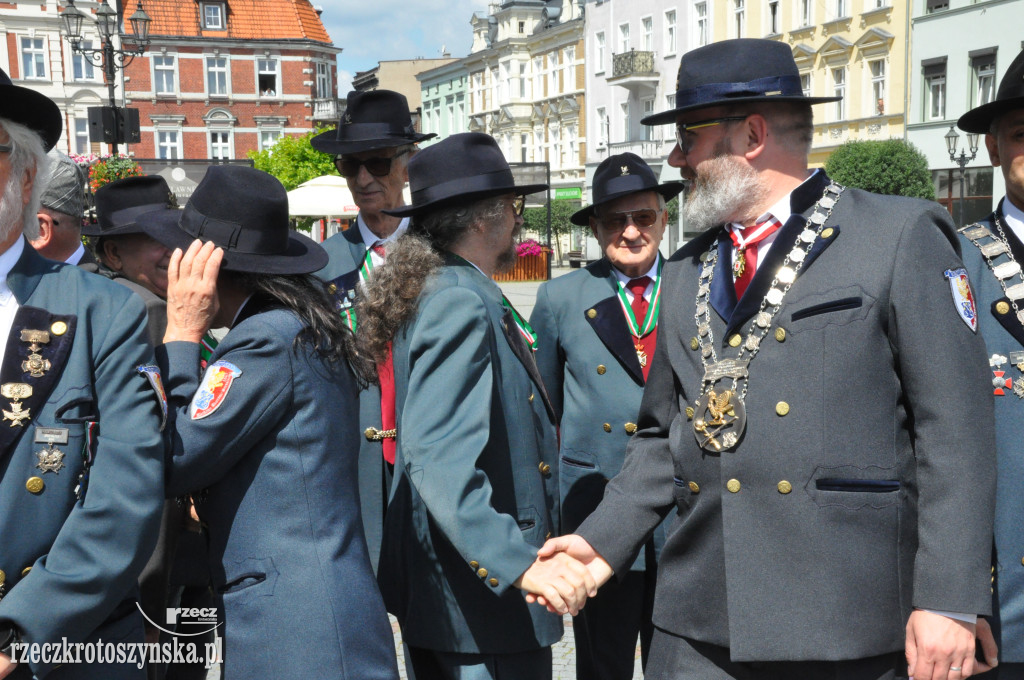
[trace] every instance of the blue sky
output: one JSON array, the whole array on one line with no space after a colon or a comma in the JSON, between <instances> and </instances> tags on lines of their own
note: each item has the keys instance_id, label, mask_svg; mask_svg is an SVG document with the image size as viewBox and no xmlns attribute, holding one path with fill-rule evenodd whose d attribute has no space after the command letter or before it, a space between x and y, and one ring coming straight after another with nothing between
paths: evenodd
<instances>
[{"instance_id":1,"label":"blue sky","mask_svg":"<svg viewBox=\"0 0 1024 680\"><path fill-rule=\"evenodd\" d=\"M470 20L474 11L486 11L488 0L312 0L312 4L323 8L322 20L335 45L344 49L339 58L339 93L343 98L348 91L352 74L374 67L378 61L417 58L440 58L442 46L454 57L466 56L471 45L471 33Z\"/></svg>"}]
</instances>

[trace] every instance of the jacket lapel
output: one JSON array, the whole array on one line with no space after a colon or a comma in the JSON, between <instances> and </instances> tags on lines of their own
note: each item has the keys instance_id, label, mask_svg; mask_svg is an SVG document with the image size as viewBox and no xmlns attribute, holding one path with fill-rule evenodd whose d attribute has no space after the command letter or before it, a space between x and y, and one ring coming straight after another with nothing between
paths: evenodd
<instances>
[{"instance_id":1,"label":"jacket lapel","mask_svg":"<svg viewBox=\"0 0 1024 680\"><path fill-rule=\"evenodd\" d=\"M718 231L722 234L718 241L718 253L715 270L713 274L710 295L711 306L716 311L723 321L729 320L733 314L737 304L734 282L730 264L732 255L731 251L732 245L723 228Z\"/></svg>"},{"instance_id":2,"label":"jacket lapel","mask_svg":"<svg viewBox=\"0 0 1024 680\"><path fill-rule=\"evenodd\" d=\"M619 361L627 371L639 385L644 386L643 374L629 330L625 320L619 299L614 296L601 301L585 311L584 316L602 342Z\"/></svg>"},{"instance_id":3,"label":"jacket lapel","mask_svg":"<svg viewBox=\"0 0 1024 680\"><path fill-rule=\"evenodd\" d=\"M23 305L18 308L7 342L3 361L0 371L0 408L4 417L0 428L0 452L7 452L38 413L60 376L70 354L78 318L73 315L56 315L40 308Z\"/></svg>"},{"instance_id":4,"label":"jacket lapel","mask_svg":"<svg viewBox=\"0 0 1024 680\"><path fill-rule=\"evenodd\" d=\"M510 310L504 307L500 323L503 333L513 352L525 368L531 379L535 384L543 400L552 422L557 422L555 411L548 395L531 349L521 335Z\"/></svg>"}]
</instances>

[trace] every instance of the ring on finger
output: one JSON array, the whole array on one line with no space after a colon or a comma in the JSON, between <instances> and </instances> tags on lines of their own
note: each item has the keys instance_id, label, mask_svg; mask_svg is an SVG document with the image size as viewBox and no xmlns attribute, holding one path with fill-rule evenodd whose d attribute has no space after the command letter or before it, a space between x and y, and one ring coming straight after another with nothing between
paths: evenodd
<instances>
[{"instance_id":1,"label":"ring on finger","mask_svg":"<svg viewBox=\"0 0 1024 680\"><path fill-rule=\"evenodd\" d=\"M950 666L949 670L952 671L957 672L961 672L963 667L959 666Z\"/></svg>"}]
</instances>

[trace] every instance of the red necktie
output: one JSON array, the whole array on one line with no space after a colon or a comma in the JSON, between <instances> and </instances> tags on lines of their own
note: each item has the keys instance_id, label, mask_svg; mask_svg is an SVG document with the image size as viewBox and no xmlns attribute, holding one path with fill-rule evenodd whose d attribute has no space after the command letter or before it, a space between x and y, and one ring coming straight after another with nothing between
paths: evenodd
<instances>
[{"instance_id":1,"label":"red necktie","mask_svg":"<svg viewBox=\"0 0 1024 680\"><path fill-rule=\"evenodd\" d=\"M651 281L650 277L644 276L629 281L626 287L633 293L633 299L631 305L638 329L643 326L649 307L649 302L644 298L644 294ZM657 328L655 327L643 338L633 338L638 357L644 356L646 360L641 359L641 365L644 378L646 383L654 353L656 341Z\"/></svg>"},{"instance_id":2,"label":"red necktie","mask_svg":"<svg viewBox=\"0 0 1024 680\"><path fill-rule=\"evenodd\" d=\"M757 268L758 256L758 243L774 233L781 225L774 217L770 217L766 220L756 224L751 227L730 229L730 236L736 249L733 270L734 280L737 300L741 298L753 278Z\"/></svg>"},{"instance_id":3,"label":"red necktie","mask_svg":"<svg viewBox=\"0 0 1024 680\"><path fill-rule=\"evenodd\" d=\"M377 369L381 392L381 429L387 431L396 429L396 416L395 385L391 347L389 342L386 359ZM396 436L382 438L382 451L384 459L393 466L396 456ZM383 242L379 241L371 246L372 251L382 258L386 256Z\"/></svg>"}]
</instances>

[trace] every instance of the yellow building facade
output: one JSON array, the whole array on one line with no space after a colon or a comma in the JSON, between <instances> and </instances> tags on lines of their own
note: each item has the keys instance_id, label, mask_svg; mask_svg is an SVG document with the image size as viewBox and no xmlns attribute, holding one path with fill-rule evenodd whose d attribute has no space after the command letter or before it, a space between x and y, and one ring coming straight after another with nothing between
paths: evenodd
<instances>
[{"instance_id":1,"label":"yellow building facade","mask_svg":"<svg viewBox=\"0 0 1024 680\"><path fill-rule=\"evenodd\" d=\"M812 166L821 166L836 147L851 140L903 138L905 134L910 23L909 3L901 0L698 0L692 3L695 36L716 41L738 37L775 39L790 44L801 75L805 95L818 97L841 95L843 101L814 106L815 133L810 161Z\"/></svg>"}]
</instances>

